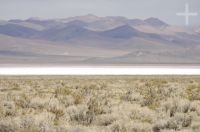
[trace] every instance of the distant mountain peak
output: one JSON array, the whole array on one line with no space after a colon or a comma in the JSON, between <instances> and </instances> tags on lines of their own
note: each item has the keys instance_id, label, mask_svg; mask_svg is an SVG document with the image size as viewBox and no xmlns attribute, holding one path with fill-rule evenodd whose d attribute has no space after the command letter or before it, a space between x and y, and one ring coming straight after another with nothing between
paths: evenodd
<instances>
[{"instance_id":1,"label":"distant mountain peak","mask_svg":"<svg viewBox=\"0 0 200 132\"><path fill-rule=\"evenodd\" d=\"M84 16L86 17L97 18L99 17L93 14L88 14L86 15Z\"/></svg>"},{"instance_id":2,"label":"distant mountain peak","mask_svg":"<svg viewBox=\"0 0 200 132\"><path fill-rule=\"evenodd\" d=\"M28 18L27 21L42 21L45 20L39 17L30 17L32 18Z\"/></svg>"},{"instance_id":3,"label":"distant mountain peak","mask_svg":"<svg viewBox=\"0 0 200 132\"><path fill-rule=\"evenodd\" d=\"M104 35L107 36L115 38L131 38L135 36L137 36L141 33L139 31L130 26L131 25L126 24L126 25L121 26L110 30L108 31L103 32Z\"/></svg>"},{"instance_id":4,"label":"distant mountain peak","mask_svg":"<svg viewBox=\"0 0 200 132\"><path fill-rule=\"evenodd\" d=\"M115 30L120 30L118 29L122 30L131 31L135 31L135 29L131 26L128 24L124 24L126 25L123 25L119 27L115 28Z\"/></svg>"},{"instance_id":5,"label":"distant mountain peak","mask_svg":"<svg viewBox=\"0 0 200 132\"><path fill-rule=\"evenodd\" d=\"M101 18L92 14L88 14L86 15L79 16L71 17L64 19L66 22L77 20L79 20L85 22L92 22L96 21L100 19Z\"/></svg>"},{"instance_id":6,"label":"distant mountain peak","mask_svg":"<svg viewBox=\"0 0 200 132\"><path fill-rule=\"evenodd\" d=\"M167 26L169 25L157 18L151 17L146 19L143 21L151 25L152 26Z\"/></svg>"},{"instance_id":7,"label":"distant mountain peak","mask_svg":"<svg viewBox=\"0 0 200 132\"><path fill-rule=\"evenodd\" d=\"M129 24L125 24L125 25L120 26L110 30L107 32L111 32L115 33L113 32L118 33L126 33L130 34L134 33L139 32L139 31L135 29L131 26Z\"/></svg>"},{"instance_id":8,"label":"distant mountain peak","mask_svg":"<svg viewBox=\"0 0 200 132\"><path fill-rule=\"evenodd\" d=\"M65 24L68 26L77 26L82 27L87 26L87 23L83 21L77 20L73 20Z\"/></svg>"},{"instance_id":9,"label":"distant mountain peak","mask_svg":"<svg viewBox=\"0 0 200 132\"><path fill-rule=\"evenodd\" d=\"M132 19L128 21L130 22L129 23L135 26L140 25L145 25L146 24L143 20L139 19Z\"/></svg>"}]
</instances>

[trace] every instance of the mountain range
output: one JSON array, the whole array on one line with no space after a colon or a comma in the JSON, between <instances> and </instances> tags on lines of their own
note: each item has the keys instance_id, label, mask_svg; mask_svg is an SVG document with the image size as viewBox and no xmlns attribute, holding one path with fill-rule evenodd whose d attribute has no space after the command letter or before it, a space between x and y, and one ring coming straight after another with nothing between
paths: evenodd
<instances>
[{"instance_id":1,"label":"mountain range","mask_svg":"<svg viewBox=\"0 0 200 132\"><path fill-rule=\"evenodd\" d=\"M114 16L102 17L98 17L90 14L85 16L79 16L62 19L49 19L45 20L36 18L32 18L25 20L15 19L6 21L2 20L0 22L0 65L124 65L147 64L189 64L198 65L200 62L200 26L192 27L183 27L170 25L161 20L152 17L144 20L138 19L130 19L123 17Z\"/></svg>"}]
</instances>

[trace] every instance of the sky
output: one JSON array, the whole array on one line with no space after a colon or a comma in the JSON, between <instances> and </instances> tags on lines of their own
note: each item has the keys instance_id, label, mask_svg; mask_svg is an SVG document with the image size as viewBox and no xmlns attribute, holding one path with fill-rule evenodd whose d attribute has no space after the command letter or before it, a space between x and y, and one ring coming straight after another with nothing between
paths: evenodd
<instances>
[{"instance_id":1,"label":"sky","mask_svg":"<svg viewBox=\"0 0 200 132\"><path fill-rule=\"evenodd\" d=\"M82 15L93 14L99 16L122 16L133 19L135 18L144 19L151 17L155 17L160 19L170 24L175 25L185 25L185 18L180 16L176 16L176 13L183 12L185 11L185 4L188 3L190 12L198 13L198 15L189 17L189 25L200 25L200 0L0 0L0 20L19 19L25 19L33 17L37 17L45 19L56 18L65 18L73 16L78 16Z\"/></svg>"}]
</instances>

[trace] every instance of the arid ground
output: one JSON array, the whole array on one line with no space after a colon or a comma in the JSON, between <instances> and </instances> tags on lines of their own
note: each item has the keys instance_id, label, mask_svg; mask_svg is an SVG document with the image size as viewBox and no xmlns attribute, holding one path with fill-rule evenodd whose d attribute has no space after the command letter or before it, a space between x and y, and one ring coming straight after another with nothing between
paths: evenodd
<instances>
[{"instance_id":1,"label":"arid ground","mask_svg":"<svg viewBox=\"0 0 200 132\"><path fill-rule=\"evenodd\" d=\"M177 131L182 132L200 132L200 76L19 76L0 76L0 132L173 132Z\"/></svg>"}]
</instances>

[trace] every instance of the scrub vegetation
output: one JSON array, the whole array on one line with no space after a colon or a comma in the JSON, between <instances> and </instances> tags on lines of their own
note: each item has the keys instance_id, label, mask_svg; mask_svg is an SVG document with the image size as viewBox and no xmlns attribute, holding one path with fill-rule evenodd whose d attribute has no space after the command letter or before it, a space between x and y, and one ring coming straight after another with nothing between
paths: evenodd
<instances>
[{"instance_id":1,"label":"scrub vegetation","mask_svg":"<svg viewBox=\"0 0 200 132\"><path fill-rule=\"evenodd\" d=\"M200 76L19 76L21 77L15 76L0 76L0 132L177 132L200 132Z\"/></svg>"}]
</instances>

